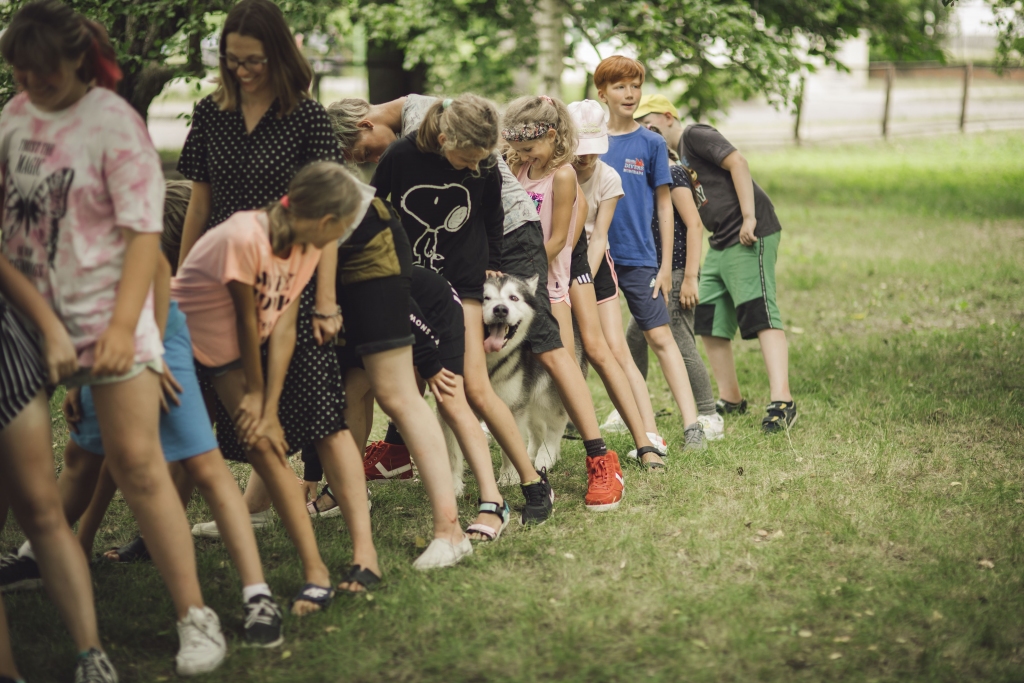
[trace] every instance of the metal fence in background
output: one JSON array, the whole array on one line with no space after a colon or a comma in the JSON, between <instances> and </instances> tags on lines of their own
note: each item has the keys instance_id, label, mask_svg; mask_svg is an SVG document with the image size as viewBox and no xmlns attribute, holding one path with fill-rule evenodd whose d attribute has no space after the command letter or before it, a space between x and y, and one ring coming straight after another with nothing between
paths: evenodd
<instances>
[{"instance_id":1,"label":"metal fence in background","mask_svg":"<svg viewBox=\"0 0 1024 683\"><path fill-rule=\"evenodd\" d=\"M738 102L716 124L737 145L748 147L773 147L805 143L818 144L865 141L922 135L1024 128L1024 68L1007 69L1000 75L987 66L928 64L872 64L869 68L843 73L816 74L801 82L800 95L791 111L780 111L762 102Z\"/></svg>"}]
</instances>

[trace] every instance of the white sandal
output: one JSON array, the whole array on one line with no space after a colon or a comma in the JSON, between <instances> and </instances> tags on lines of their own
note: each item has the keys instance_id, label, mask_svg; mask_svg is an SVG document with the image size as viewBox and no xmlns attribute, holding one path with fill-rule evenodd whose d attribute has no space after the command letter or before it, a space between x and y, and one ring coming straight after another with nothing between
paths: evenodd
<instances>
[{"instance_id":1,"label":"white sandal","mask_svg":"<svg viewBox=\"0 0 1024 683\"><path fill-rule=\"evenodd\" d=\"M502 520L500 526L497 530L492 526L480 523L476 523L469 526L466 530L466 534L477 533L487 537L479 540L485 542L494 542L498 540L510 521L511 512L507 500L500 504L480 500L478 510L481 513L488 513L497 516Z\"/></svg>"}]
</instances>

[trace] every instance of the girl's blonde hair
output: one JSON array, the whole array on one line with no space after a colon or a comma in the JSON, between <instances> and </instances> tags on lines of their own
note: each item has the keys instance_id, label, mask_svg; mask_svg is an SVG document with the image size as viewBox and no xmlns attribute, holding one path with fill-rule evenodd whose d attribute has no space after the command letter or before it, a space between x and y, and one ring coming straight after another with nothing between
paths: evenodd
<instances>
[{"instance_id":1,"label":"girl's blonde hair","mask_svg":"<svg viewBox=\"0 0 1024 683\"><path fill-rule=\"evenodd\" d=\"M326 110L331 120L333 131L343 152L347 154L354 149L361 130L358 126L359 122L365 119L372 106L366 100L359 98L346 98L327 105Z\"/></svg>"},{"instance_id":2,"label":"girl's blonde hair","mask_svg":"<svg viewBox=\"0 0 1024 683\"><path fill-rule=\"evenodd\" d=\"M191 196L192 185L191 181L183 180L168 180L166 184L163 218L163 229L161 235L161 248L171 265L172 275L176 272L179 257L183 226Z\"/></svg>"},{"instance_id":3,"label":"girl's blonde hair","mask_svg":"<svg viewBox=\"0 0 1024 683\"><path fill-rule=\"evenodd\" d=\"M438 100L427 111L417 133L417 147L420 151L441 154L445 151L460 149L483 149L490 152L496 148L499 136L499 116L496 106L490 100L467 92L453 99ZM443 133L446 139L442 147L439 141L439 136Z\"/></svg>"},{"instance_id":4,"label":"girl's blonde hair","mask_svg":"<svg viewBox=\"0 0 1024 683\"><path fill-rule=\"evenodd\" d=\"M515 173L523 163L514 149L507 145L508 140L521 141L540 138L550 129L555 130L554 153L548 165L550 169L556 169L575 160L578 139L576 127L566 106L560 100L546 96L528 96L519 98L509 103L502 121L503 136L506 140L505 156L508 164Z\"/></svg>"},{"instance_id":5,"label":"girl's blonde hair","mask_svg":"<svg viewBox=\"0 0 1024 683\"><path fill-rule=\"evenodd\" d=\"M296 241L293 218L308 219L320 219L326 216L334 216L340 219L348 216L356 210L360 203L362 196L355 178L338 163L325 161L310 163L296 173L289 185L287 197L270 203L266 208L269 217L271 242L275 252L284 251Z\"/></svg>"}]
</instances>

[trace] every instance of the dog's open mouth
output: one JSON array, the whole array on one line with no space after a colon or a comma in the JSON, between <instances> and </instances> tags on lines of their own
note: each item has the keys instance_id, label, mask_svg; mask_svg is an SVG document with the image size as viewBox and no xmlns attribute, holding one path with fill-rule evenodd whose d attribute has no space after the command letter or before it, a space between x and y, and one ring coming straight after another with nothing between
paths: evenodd
<instances>
[{"instance_id":1,"label":"dog's open mouth","mask_svg":"<svg viewBox=\"0 0 1024 683\"><path fill-rule=\"evenodd\" d=\"M491 353L501 351L504 347L508 340L514 336L518 328L518 324L514 326L510 326L504 323L494 323L485 326L485 330L484 349L486 353Z\"/></svg>"}]
</instances>

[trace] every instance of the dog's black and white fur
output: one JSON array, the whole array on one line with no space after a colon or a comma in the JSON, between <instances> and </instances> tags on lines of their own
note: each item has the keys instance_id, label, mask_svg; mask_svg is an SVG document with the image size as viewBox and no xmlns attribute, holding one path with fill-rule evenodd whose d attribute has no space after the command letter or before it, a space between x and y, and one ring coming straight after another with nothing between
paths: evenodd
<instances>
[{"instance_id":1,"label":"dog's black and white fur","mask_svg":"<svg viewBox=\"0 0 1024 683\"><path fill-rule=\"evenodd\" d=\"M559 458L561 442L568 417L552 379L531 350L523 345L538 309L538 296L547 296L547 291L537 292L539 278L535 276L525 280L509 274L487 279L484 288L483 317L485 328L485 339L489 336L492 349L504 341L500 350L487 353L487 365L491 383L498 397L508 405L526 442L528 454L537 469L552 466ZM444 430L451 461L456 494L461 495L463 488L464 457L453 434L446 426ZM503 451L503 463L498 479L498 485L510 485L519 482L519 475ZM587 368L578 334L576 340L576 357L585 374Z\"/></svg>"}]
</instances>

